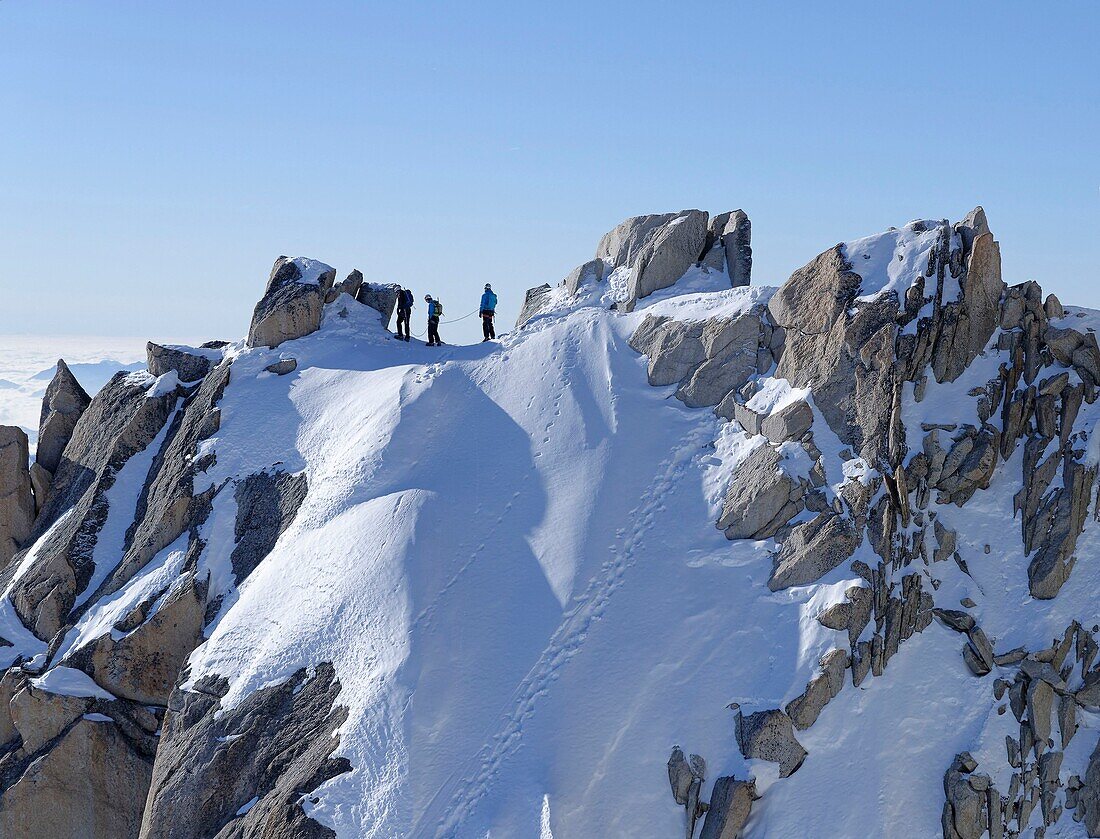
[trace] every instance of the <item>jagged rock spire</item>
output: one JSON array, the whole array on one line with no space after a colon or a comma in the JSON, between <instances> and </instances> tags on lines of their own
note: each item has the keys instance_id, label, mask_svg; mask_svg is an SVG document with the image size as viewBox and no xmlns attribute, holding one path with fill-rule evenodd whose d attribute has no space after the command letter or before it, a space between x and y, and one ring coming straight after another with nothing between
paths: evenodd
<instances>
[{"instance_id":1,"label":"jagged rock spire","mask_svg":"<svg viewBox=\"0 0 1100 839\"><path fill-rule=\"evenodd\" d=\"M73 429L90 402L91 398L77 380L64 360L59 358L55 374L46 390L42 405L36 454L36 463L51 474L56 473L64 449L72 435Z\"/></svg>"}]
</instances>

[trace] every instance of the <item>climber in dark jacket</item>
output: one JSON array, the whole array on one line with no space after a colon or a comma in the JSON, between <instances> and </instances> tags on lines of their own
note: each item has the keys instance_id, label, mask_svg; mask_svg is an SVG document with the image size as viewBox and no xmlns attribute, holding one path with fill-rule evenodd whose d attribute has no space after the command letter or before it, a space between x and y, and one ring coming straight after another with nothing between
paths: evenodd
<instances>
[{"instance_id":1,"label":"climber in dark jacket","mask_svg":"<svg viewBox=\"0 0 1100 839\"><path fill-rule=\"evenodd\" d=\"M490 284L486 284L484 292L481 298L480 308L480 312L483 322L483 343L496 337L494 325L495 309L497 302L497 296L492 290Z\"/></svg>"},{"instance_id":2,"label":"climber in dark jacket","mask_svg":"<svg viewBox=\"0 0 1100 839\"><path fill-rule=\"evenodd\" d=\"M432 298L431 295L426 295L424 299L427 303L428 325L428 337L427 346L439 346L443 343L440 338L438 331L438 326L440 319L441 308L439 303Z\"/></svg>"},{"instance_id":3,"label":"climber in dark jacket","mask_svg":"<svg viewBox=\"0 0 1100 839\"><path fill-rule=\"evenodd\" d=\"M410 326L411 310L414 305L414 297L412 291L403 287L399 287L397 298L397 333L395 337L399 340L410 341Z\"/></svg>"}]
</instances>

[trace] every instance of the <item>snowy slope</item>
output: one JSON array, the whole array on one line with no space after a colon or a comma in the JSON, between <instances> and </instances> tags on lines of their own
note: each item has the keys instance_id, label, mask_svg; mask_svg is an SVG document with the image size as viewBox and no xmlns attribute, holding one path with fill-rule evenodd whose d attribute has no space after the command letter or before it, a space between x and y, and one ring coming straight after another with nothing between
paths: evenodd
<instances>
[{"instance_id":1,"label":"snowy slope","mask_svg":"<svg viewBox=\"0 0 1100 839\"><path fill-rule=\"evenodd\" d=\"M557 836L676 835L683 818L668 796L665 761L675 743L704 753L714 774L757 775L762 793L773 764L745 766L732 737L731 701L750 709L781 706L801 692L832 638L812 617L857 580L843 567L816 584L771 594L765 585L772 565L765 543L728 542L714 526L722 470L737 462L737 447L714 448L727 426L708 410L691 410L645 382L644 363L624 342L648 313L700 318L737 313L767 291L755 288L657 298L628 317L591 305L543 318L497 345L445 349L439 356L420 346L397 347L364 322L330 320L321 332L295 343L299 374L281 378L260 372L279 352L250 350L238 357L224 400L215 481L268 464L308 474L311 491L295 523L192 659L192 682L208 672L230 676L229 703L302 667L333 660L350 710L338 750L356 767L321 789L309 812L343 836L535 836L548 827ZM808 819L891 835L937 835L942 768L990 722L990 700L963 666L955 635L935 623L882 678L843 693L803 739L811 754L803 771L764 796L754 814L752 835L801 836ZM1009 645L1047 643L1097 590L1094 577L1075 576L1073 595L1030 606L1038 613L1023 638L1016 612L1028 599L1016 531L1007 529L1016 480L1004 481L1005 491L982 502L992 518L957 523L970 541L989 540L1000 549L984 564L1012 581L1011 594L983 598L982 620ZM234 513L227 499L207 524L212 533ZM947 708L955 723L940 726Z\"/></svg>"},{"instance_id":2,"label":"snowy slope","mask_svg":"<svg viewBox=\"0 0 1100 839\"><path fill-rule=\"evenodd\" d=\"M627 314L612 310L627 280L622 270L574 297L553 288L541 313L497 343L438 349L392 341L371 309L343 297L327 306L320 330L272 349L231 345L231 378L218 404L220 427L199 444L198 456L216 455L194 490L215 489L197 560L188 556L187 533L168 544L115 592L95 592L117 567L165 429L118 471L94 552L90 607L49 651L51 666L33 685L58 695L111 697L80 671L56 664L105 635L121 640L120 622L142 603L153 617L184 587L190 567L221 596L185 672L182 690L200 692L218 676L228 680L218 715L228 718L259 692L331 663L340 686L336 704L347 710L335 752L351 766L300 799L306 813L342 837L656 837L684 835L684 810L671 799L666 762L674 745L706 757L705 801L717 776L755 777L757 795L745 836L940 836L945 770L958 752L970 751L983 767L1004 764L1005 738L1020 729L993 697L991 682L1010 668L976 679L959 655L963 637L935 621L905 641L883 674L844 688L797 738L810 754L796 774L779 780L776 763L743 758L734 734L735 713L782 708L805 691L825 652L848 645L847 633L827 629L817 618L862 582L851 562L880 563L868 539L814 583L770 591L776 541L730 540L716 527L731 480L765 439L648 383L647 362L627 342L650 315L685 323L737 317L771 300L774 288L735 288L700 266ZM1032 598L1014 498L1021 486L1022 444L964 506L934 502L936 521L957 533L960 559L917 567L940 608L958 609L963 599L998 651L1048 646L1075 619L1092 625L1100 598L1100 563L1092 514L1078 543L1077 564L1056 600ZM236 485L264 470L304 475L309 489L290 526L239 587L230 556L239 540ZM842 245L860 279L859 304L905 295L940 240L930 221ZM981 389L1012 361L995 331L983 353L954 382L903 383L899 417L911 441L920 441L926 424L974 421ZM873 467L846 447L826 422L812 386L795 386L772 370L757 375L746 409L770 416L806 399L813 408L813 439L822 456L822 494L832 505L853 484L871 485ZM24 628L9 596L51 536L46 532L22 559L0 603L0 635L12 642L3 661L46 662L48 646ZM1081 710L1061 775L1083 774L1100 728L1098 715ZM1071 430L1090 442L1090 464L1100 459L1099 402L1082 405ZM790 440L778 447L784 472L805 477L813 465L803 448ZM1100 313L1071 309L1056 323L1089 332L1100 326ZM152 398L175 392L174 372L158 380L136 373ZM1085 836L1085 828L1064 817L1045 836ZM292 357L297 369L278 376L265 368ZM244 798L237 816L244 817L259 800ZM814 519L806 509L792 523Z\"/></svg>"}]
</instances>

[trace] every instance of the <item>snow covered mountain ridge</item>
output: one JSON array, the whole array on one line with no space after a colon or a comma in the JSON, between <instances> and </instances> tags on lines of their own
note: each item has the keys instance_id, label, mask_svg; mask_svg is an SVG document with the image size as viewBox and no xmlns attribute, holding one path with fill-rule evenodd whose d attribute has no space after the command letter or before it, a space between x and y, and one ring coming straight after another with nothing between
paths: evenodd
<instances>
[{"instance_id":1,"label":"snow covered mountain ridge","mask_svg":"<svg viewBox=\"0 0 1100 839\"><path fill-rule=\"evenodd\" d=\"M958 223L931 219L826 249L777 289L752 285L749 217L693 211L628 218L561 284L530 289L517 328L498 343L436 349L392 341L386 329L397 293L311 259L278 259L244 341L198 347L149 345L148 371L122 372L91 397L61 362L45 396L34 463L23 431L0 427L0 835L120 837L475 837L1100 836L1100 666L1097 643L1100 554L1092 545L1100 464L1098 312L1065 307L1033 282L1005 283L996 242L979 207Z\"/></svg>"}]
</instances>

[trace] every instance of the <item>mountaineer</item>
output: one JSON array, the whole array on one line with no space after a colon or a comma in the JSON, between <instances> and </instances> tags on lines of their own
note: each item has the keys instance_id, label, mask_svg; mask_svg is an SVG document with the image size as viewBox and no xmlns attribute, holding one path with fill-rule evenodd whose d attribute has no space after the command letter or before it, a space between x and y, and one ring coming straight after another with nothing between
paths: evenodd
<instances>
[{"instance_id":1,"label":"mountaineer","mask_svg":"<svg viewBox=\"0 0 1100 839\"><path fill-rule=\"evenodd\" d=\"M399 285L397 296L397 334L394 336L399 340L403 340L407 342L410 340L410 326L411 310L414 305L414 296L411 290Z\"/></svg>"},{"instance_id":2,"label":"mountaineer","mask_svg":"<svg viewBox=\"0 0 1100 839\"><path fill-rule=\"evenodd\" d=\"M497 304L497 295L491 290L491 285L487 283L484 288L484 292L481 298L480 307L480 313L483 323L483 343L496 338L494 326L495 308Z\"/></svg>"},{"instance_id":3,"label":"mountaineer","mask_svg":"<svg viewBox=\"0 0 1100 839\"><path fill-rule=\"evenodd\" d=\"M434 300L429 293L424 299L427 303L428 325L427 338L428 336L427 346L439 346L443 343L439 336L438 329L438 325L443 313L443 307L441 302Z\"/></svg>"}]
</instances>

